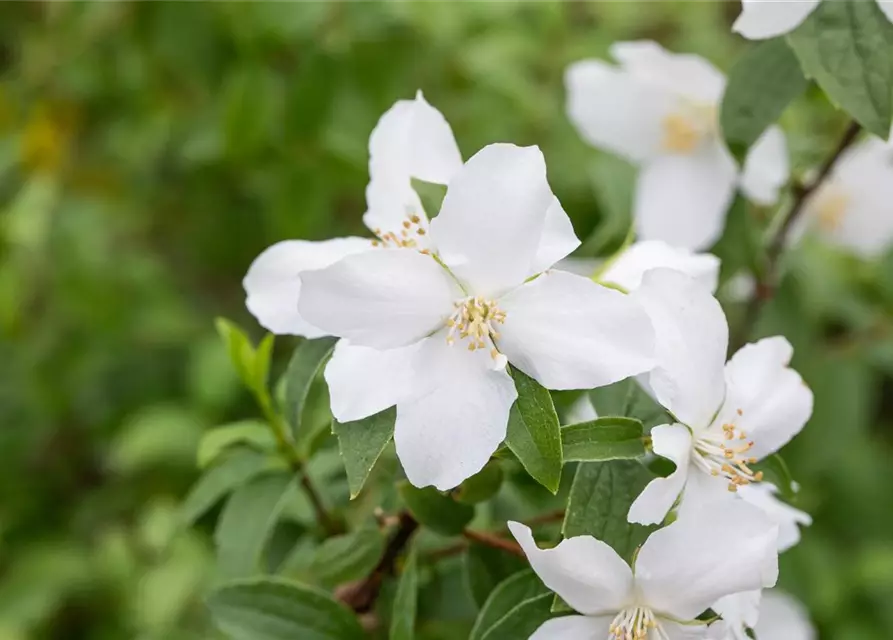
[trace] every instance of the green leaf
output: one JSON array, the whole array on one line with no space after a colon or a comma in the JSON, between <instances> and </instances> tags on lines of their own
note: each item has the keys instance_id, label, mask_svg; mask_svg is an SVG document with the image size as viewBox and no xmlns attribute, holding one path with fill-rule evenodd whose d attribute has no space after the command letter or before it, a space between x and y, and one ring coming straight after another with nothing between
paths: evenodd
<instances>
[{"instance_id":1,"label":"green leaf","mask_svg":"<svg viewBox=\"0 0 893 640\"><path fill-rule=\"evenodd\" d=\"M276 441L268 424L255 420L245 420L209 430L203 435L198 447L197 462L199 468L206 468L228 449L237 445L247 445L261 451L275 451Z\"/></svg>"},{"instance_id":2,"label":"green leaf","mask_svg":"<svg viewBox=\"0 0 893 640\"><path fill-rule=\"evenodd\" d=\"M318 547L310 564L309 572L322 586L331 587L365 576L376 566L384 550L385 539L379 528L373 523L354 532L329 538Z\"/></svg>"},{"instance_id":3,"label":"green leaf","mask_svg":"<svg viewBox=\"0 0 893 640\"><path fill-rule=\"evenodd\" d=\"M745 151L760 137L767 128L778 120L789 103L805 91L808 83L801 70L799 62L784 38L776 38L757 43L742 55L731 69L722 102L720 114L720 123L726 141L731 148L739 147Z\"/></svg>"},{"instance_id":4,"label":"green leaf","mask_svg":"<svg viewBox=\"0 0 893 640\"><path fill-rule=\"evenodd\" d=\"M395 595L390 629L389 640L413 640L418 600L418 582L417 555L414 549L411 549L406 558Z\"/></svg>"},{"instance_id":5,"label":"green leaf","mask_svg":"<svg viewBox=\"0 0 893 640\"><path fill-rule=\"evenodd\" d=\"M511 409L507 432L506 443L532 477L554 494L558 492L563 464L560 424L549 392L532 378L520 371L513 368L511 372L519 396Z\"/></svg>"},{"instance_id":6,"label":"green leaf","mask_svg":"<svg viewBox=\"0 0 893 640\"><path fill-rule=\"evenodd\" d=\"M366 636L353 614L323 591L281 579L264 578L230 583L213 591L208 598L207 603L214 621L221 630L234 640L363 640Z\"/></svg>"},{"instance_id":7,"label":"green leaf","mask_svg":"<svg viewBox=\"0 0 893 640\"><path fill-rule=\"evenodd\" d=\"M504 474L499 460L491 460L481 471L464 481L453 493L453 497L460 502L467 504L476 504L488 500L497 494L502 485Z\"/></svg>"},{"instance_id":8,"label":"green leaf","mask_svg":"<svg viewBox=\"0 0 893 640\"><path fill-rule=\"evenodd\" d=\"M313 340L305 340L296 348L291 358L285 373L285 417L291 425L296 438L300 438L304 411L307 398L312 384L332 352L337 341L336 338L327 337Z\"/></svg>"},{"instance_id":9,"label":"green leaf","mask_svg":"<svg viewBox=\"0 0 893 640\"><path fill-rule=\"evenodd\" d=\"M351 499L355 498L360 492L377 460L393 436L396 417L396 407L392 407L372 416L356 421L344 423L333 421L332 429L339 442L339 448L346 470Z\"/></svg>"},{"instance_id":10,"label":"green leaf","mask_svg":"<svg viewBox=\"0 0 893 640\"><path fill-rule=\"evenodd\" d=\"M250 339L242 329L230 321L223 318L217 318L215 322L218 333L227 347L230 359L244 384L257 395L266 394L266 386L274 340L274 336L270 333L262 340L256 350Z\"/></svg>"},{"instance_id":11,"label":"green leaf","mask_svg":"<svg viewBox=\"0 0 893 640\"><path fill-rule=\"evenodd\" d=\"M264 548L273 528L295 487L293 476L284 474L261 476L240 487L231 495L224 508L215 531L215 542L217 546L219 571L222 579L245 577L258 573Z\"/></svg>"},{"instance_id":12,"label":"green leaf","mask_svg":"<svg viewBox=\"0 0 893 640\"><path fill-rule=\"evenodd\" d=\"M643 543L652 529L626 521L629 508L653 476L638 462L624 460L605 462L588 462L579 464L571 489L561 534L566 538L581 535L591 535L609 545L623 558L630 561L637 547Z\"/></svg>"},{"instance_id":13,"label":"green leaf","mask_svg":"<svg viewBox=\"0 0 893 640\"><path fill-rule=\"evenodd\" d=\"M646 429L668 422L668 416L664 409L647 394L638 384L633 377L611 385L594 389L589 392L591 400L595 409L599 415L612 416L622 416L640 420Z\"/></svg>"},{"instance_id":14,"label":"green leaf","mask_svg":"<svg viewBox=\"0 0 893 640\"><path fill-rule=\"evenodd\" d=\"M431 487L420 489L413 486L407 481L401 481L398 486L399 492L407 507L419 523L443 535L458 535L462 533L468 523L473 519L475 510L472 506L459 503Z\"/></svg>"},{"instance_id":15,"label":"green leaf","mask_svg":"<svg viewBox=\"0 0 893 640\"><path fill-rule=\"evenodd\" d=\"M603 417L591 421L565 426L561 431L565 461L604 461L618 459L631 459L644 456L645 452L642 423L638 419L621 417Z\"/></svg>"},{"instance_id":16,"label":"green leaf","mask_svg":"<svg viewBox=\"0 0 893 640\"><path fill-rule=\"evenodd\" d=\"M483 640L517 640L521 638L529 638L543 623L556 616L551 610L553 594L547 593L524 601L513 608L483 635Z\"/></svg>"},{"instance_id":17,"label":"green leaf","mask_svg":"<svg viewBox=\"0 0 893 640\"><path fill-rule=\"evenodd\" d=\"M528 569L517 573L503 580L492 592L481 609L468 640L482 640L484 635L520 603L545 595L551 594L532 570Z\"/></svg>"},{"instance_id":18,"label":"green leaf","mask_svg":"<svg viewBox=\"0 0 893 640\"><path fill-rule=\"evenodd\" d=\"M282 461L253 451L243 449L235 451L208 469L199 479L192 488L182 504L180 511L181 522L186 526L190 525L232 490L265 472L286 467Z\"/></svg>"},{"instance_id":19,"label":"green leaf","mask_svg":"<svg viewBox=\"0 0 893 640\"><path fill-rule=\"evenodd\" d=\"M865 128L885 140L890 132L893 106L893 27L876 2L861 0L836 0L821 3L805 22L788 37L806 75L815 79L831 100L849 113Z\"/></svg>"},{"instance_id":20,"label":"green leaf","mask_svg":"<svg viewBox=\"0 0 893 640\"><path fill-rule=\"evenodd\" d=\"M466 575L471 593L479 607L483 606L494 589L507 578L528 567L527 562L521 558L508 554L503 551L475 543L471 543L465 555Z\"/></svg>"},{"instance_id":21,"label":"green leaf","mask_svg":"<svg viewBox=\"0 0 893 640\"><path fill-rule=\"evenodd\" d=\"M773 484L778 488L780 493L785 499L790 500L796 499L796 484L787 464L780 454L774 454L762 460L754 466L755 470L762 471L766 477L765 479Z\"/></svg>"}]
</instances>

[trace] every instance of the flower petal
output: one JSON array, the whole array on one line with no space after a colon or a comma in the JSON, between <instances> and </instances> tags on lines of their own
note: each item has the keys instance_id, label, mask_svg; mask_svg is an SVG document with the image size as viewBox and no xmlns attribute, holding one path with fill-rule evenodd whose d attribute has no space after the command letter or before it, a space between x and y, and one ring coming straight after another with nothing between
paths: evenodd
<instances>
[{"instance_id":1,"label":"flower petal","mask_svg":"<svg viewBox=\"0 0 893 640\"><path fill-rule=\"evenodd\" d=\"M305 273L301 276L302 288L299 309L302 316L314 325L331 334L350 339L353 344L383 349L405 346L421 339L441 327L452 311L452 302L462 295L447 273L430 256L406 249L381 249L350 256L324 269Z\"/></svg>"},{"instance_id":2,"label":"flower petal","mask_svg":"<svg viewBox=\"0 0 893 640\"><path fill-rule=\"evenodd\" d=\"M479 295L492 296L521 283L531 274L544 230L547 213L553 205L554 197L547 181L545 161L538 147L519 147L509 144L493 144L484 148L472 157L450 183L439 214L431 223L431 235L443 261Z\"/></svg>"},{"instance_id":3,"label":"flower petal","mask_svg":"<svg viewBox=\"0 0 893 640\"><path fill-rule=\"evenodd\" d=\"M324 268L348 255L372 249L371 241L363 238L350 237L318 242L295 240L279 242L269 247L255 259L243 281L243 286L246 292L246 306L264 328L276 334L287 334L315 338L325 336L325 332L313 326L300 316L298 309L298 300L301 289L300 274L305 271Z\"/></svg>"},{"instance_id":4,"label":"flower petal","mask_svg":"<svg viewBox=\"0 0 893 640\"><path fill-rule=\"evenodd\" d=\"M565 539L552 549L540 549L533 538L530 528L517 522L509 522L508 527L524 551L533 569L548 588L556 593L569 605L578 612L593 616L620 612L632 597L633 577L629 567L610 546L588 535Z\"/></svg>"},{"instance_id":5,"label":"flower petal","mask_svg":"<svg viewBox=\"0 0 893 640\"><path fill-rule=\"evenodd\" d=\"M445 331L440 331L423 342L416 356L414 388L415 399L398 404L394 438L399 459L410 482L417 487L433 485L440 490L451 489L482 469L505 437L510 409L518 395L506 369L494 370L489 354L484 351L469 352L460 345L448 345Z\"/></svg>"},{"instance_id":6,"label":"flower petal","mask_svg":"<svg viewBox=\"0 0 893 640\"><path fill-rule=\"evenodd\" d=\"M878 0L878 4L883 12L892 23L893 21L893 3L889 0Z\"/></svg>"},{"instance_id":7,"label":"flower petal","mask_svg":"<svg viewBox=\"0 0 893 640\"><path fill-rule=\"evenodd\" d=\"M601 640L609 637L610 626L613 620L613 616L588 616L571 615L549 620L542 624L528 640Z\"/></svg>"},{"instance_id":8,"label":"flower petal","mask_svg":"<svg viewBox=\"0 0 893 640\"><path fill-rule=\"evenodd\" d=\"M408 183L411 177L424 181L446 185L462 165L461 155L449 124L441 113L426 101L421 91L418 91L415 100L398 100L379 120L370 137L369 144L369 172L372 179L387 177L397 177Z\"/></svg>"},{"instance_id":9,"label":"flower petal","mask_svg":"<svg viewBox=\"0 0 893 640\"><path fill-rule=\"evenodd\" d=\"M776 497L778 489L770 483L759 483L746 486L739 487L738 494L746 501L761 509L779 527L778 546L779 553L785 552L800 542L801 536L799 525L809 526L813 523L810 515L789 505Z\"/></svg>"},{"instance_id":10,"label":"flower petal","mask_svg":"<svg viewBox=\"0 0 893 640\"><path fill-rule=\"evenodd\" d=\"M646 525L661 523L685 487L690 471L690 459L692 448L692 436L688 428L679 424L655 426L651 432L654 453L676 463L676 469L672 474L664 478L657 478L651 481L631 505L628 515L628 522Z\"/></svg>"},{"instance_id":11,"label":"flower petal","mask_svg":"<svg viewBox=\"0 0 893 640\"><path fill-rule=\"evenodd\" d=\"M729 491L729 481L720 476L714 476L699 467L694 467L688 477L677 514L678 517L686 517L693 512L697 512L703 509L707 505L715 504L727 500L738 500L737 496Z\"/></svg>"},{"instance_id":12,"label":"flower petal","mask_svg":"<svg viewBox=\"0 0 893 640\"><path fill-rule=\"evenodd\" d=\"M588 279L565 272L551 271L507 294L498 303L506 315L505 323L499 327L497 346L508 358L511 363L550 389L588 389L606 385L647 370L653 366L653 331L645 311L628 296L594 283Z\"/></svg>"},{"instance_id":13,"label":"flower petal","mask_svg":"<svg viewBox=\"0 0 893 640\"><path fill-rule=\"evenodd\" d=\"M712 609L722 616L723 620L719 623L725 630L728 638L735 640L748 638L743 627L754 627L759 619L760 604L762 591L755 590L725 596L712 605Z\"/></svg>"},{"instance_id":14,"label":"flower petal","mask_svg":"<svg viewBox=\"0 0 893 640\"><path fill-rule=\"evenodd\" d=\"M599 60L584 60L570 66L565 73L568 116L582 137L593 146L606 149L637 164L661 153L664 132L663 120L680 107L680 101L670 90L635 79L631 74Z\"/></svg>"},{"instance_id":15,"label":"flower petal","mask_svg":"<svg viewBox=\"0 0 893 640\"><path fill-rule=\"evenodd\" d=\"M723 409L717 417L713 429L728 423L736 425L755 444L749 453L759 459L777 451L802 429L811 416L813 405L813 395L798 373L788 366L793 352L790 343L780 335L747 345L738 351L727 364L725 370L727 393Z\"/></svg>"},{"instance_id":16,"label":"flower petal","mask_svg":"<svg viewBox=\"0 0 893 640\"><path fill-rule=\"evenodd\" d=\"M718 103L722 96L725 86L725 75L703 57L693 54L680 54L669 52L654 41L641 40L615 43L610 48L611 56L619 62L622 68L638 80L663 88L696 103L711 105Z\"/></svg>"},{"instance_id":17,"label":"flower petal","mask_svg":"<svg viewBox=\"0 0 893 640\"><path fill-rule=\"evenodd\" d=\"M684 624L669 620L660 620L661 627L665 635L666 640L700 640L708 637L708 626L703 623L693 622L689 624Z\"/></svg>"},{"instance_id":18,"label":"flower petal","mask_svg":"<svg viewBox=\"0 0 893 640\"><path fill-rule=\"evenodd\" d=\"M803 605L790 596L777 590L771 590L763 593L762 603L760 609L760 618L754 630L760 640L815 640L818 636Z\"/></svg>"},{"instance_id":19,"label":"flower petal","mask_svg":"<svg viewBox=\"0 0 893 640\"><path fill-rule=\"evenodd\" d=\"M779 126L770 126L750 149L745 159L740 181L740 188L750 201L763 206L770 206L777 202L780 190L788 180L790 173L790 165L786 140L783 132Z\"/></svg>"},{"instance_id":20,"label":"flower petal","mask_svg":"<svg viewBox=\"0 0 893 640\"><path fill-rule=\"evenodd\" d=\"M531 270L528 275L532 276L548 269L567 256L581 244L574 231L572 223L557 198L553 198L552 204L547 211L543 230Z\"/></svg>"},{"instance_id":21,"label":"flower petal","mask_svg":"<svg viewBox=\"0 0 893 640\"><path fill-rule=\"evenodd\" d=\"M737 168L734 161L722 145L712 141L702 144L694 153L665 155L648 162L638 177L634 206L634 216L637 233L644 240L662 240L672 245L699 251L710 246L722 235L726 214L733 197L737 180Z\"/></svg>"},{"instance_id":22,"label":"flower petal","mask_svg":"<svg viewBox=\"0 0 893 640\"><path fill-rule=\"evenodd\" d=\"M649 383L659 402L681 421L696 430L708 426L722 403L725 392L723 371L728 341L728 324L719 304L702 285L680 272L667 269L655 269L646 273L640 287L631 294L647 311L655 330L656 367L649 376Z\"/></svg>"},{"instance_id":23,"label":"flower petal","mask_svg":"<svg viewBox=\"0 0 893 640\"><path fill-rule=\"evenodd\" d=\"M772 38L790 32L802 23L819 4L820 0L799 0L795 1L775 0L742 0L742 11L733 25L733 30L748 39L755 40Z\"/></svg>"},{"instance_id":24,"label":"flower petal","mask_svg":"<svg viewBox=\"0 0 893 640\"><path fill-rule=\"evenodd\" d=\"M598 418L597 412L588 393L584 393L572 403L565 413L565 424L573 424L591 421Z\"/></svg>"},{"instance_id":25,"label":"flower petal","mask_svg":"<svg viewBox=\"0 0 893 640\"><path fill-rule=\"evenodd\" d=\"M374 233L381 238L386 238L387 234L392 234L400 240L404 240L402 233L405 229L403 223L411 220L412 216L417 216L419 220L418 226L413 226L407 233L412 232L405 238L413 240L416 244L414 248L423 249L429 248L428 236L418 234L418 229L422 229L427 233L429 225L426 213L418 195L407 178L386 177L373 178L367 185L366 190L367 209L363 216L363 223ZM391 247L395 244L393 240L385 239Z\"/></svg>"},{"instance_id":26,"label":"flower petal","mask_svg":"<svg viewBox=\"0 0 893 640\"><path fill-rule=\"evenodd\" d=\"M715 255L704 253L694 253L687 250L670 246L660 240L636 242L620 255L601 276L600 281L618 285L629 291L638 288L646 271L657 268L667 268L684 273L697 281L708 291L712 293L716 290L719 275L720 261Z\"/></svg>"},{"instance_id":27,"label":"flower petal","mask_svg":"<svg viewBox=\"0 0 893 640\"><path fill-rule=\"evenodd\" d=\"M385 350L353 345L342 339L336 346L331 359L326 367L324 375L329 391L332 415L340 422L347 422L361 419L393 406L402 400L412 397L415 375L413 367L421 343L412 344L407 347Z\"/></svg>"},{"instance_id":28,"label":"flower petal","mask_svg":"<svg viewBox=\"0 0 893 640\"><path fill-rule=\"evenodd\" d=\"M646 603L654 610L681 620L692 620L723 596L773 586L777 578L776 527L756 508L740 500L725 500L681 517L672 524L651 534L639 552L635 567L636 583Z\"/></svg>"}]
</instances>

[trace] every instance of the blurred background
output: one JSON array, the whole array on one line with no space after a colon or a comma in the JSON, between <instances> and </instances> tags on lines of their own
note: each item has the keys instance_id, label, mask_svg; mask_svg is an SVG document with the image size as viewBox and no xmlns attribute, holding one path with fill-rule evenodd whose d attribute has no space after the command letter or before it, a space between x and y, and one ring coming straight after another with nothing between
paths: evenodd
<instances>
[{"instance_id":1,"label":"blurred background","mask_svg":"<svg viewBox=\"0 0 893 640\"><path fill-rule=\"evenodd\" d=\"M451 123L465 157L491 141L542 146L553 187L585 242L581 255L609 254L628 229L629 168L583 144L564 116L562 75L569 61L604 54L612 41L651 38L674 50L701 53L725 70L746 44L729 33L737 2L669 2L535 3L4 3L0 6L0 639L193 639L213 637L200 600L213 562L210 522L190 531L177 526L177 505L196 476L195 446L204 428L257 415L214 331L214 316L228 316L261 335L244 308L241 279L254 256L276 240L362 234L368 136L379 116L398 98L411 98L419 87ZM801 545L782 557L782 586L807 604L824 638L873 639L893 637L893 450L890 445L893 422L893 257L868 265L808 241L790 255L788 278L762 318L759 333L782 332L796 345L796 365L817 394L814 419L783 455L802 488L797 505L816 517ZM811 168L840 134L846 120L814 90L796 102L783 117L796 172ZM771 212L736 206L719 246L725 280L753 261L753 239ZM732 321L738 311L733 288L722 291ZM276 358L287 358L290 342L280 339Z\"/></svg>"}]
</instances>

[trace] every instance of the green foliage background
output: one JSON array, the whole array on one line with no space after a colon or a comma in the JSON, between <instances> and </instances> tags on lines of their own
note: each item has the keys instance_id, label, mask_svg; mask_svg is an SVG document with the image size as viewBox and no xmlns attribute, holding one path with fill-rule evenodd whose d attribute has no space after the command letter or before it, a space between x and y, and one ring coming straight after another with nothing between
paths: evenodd
<instances>
[{"instance_id":1,"label":"green foliage background","mask_svg":"<svg viewBox=\"0 0 893 640\"><path fill-rule=\"evenodd\" d=\"M605 254L621 241L629 222L623 195L630 171L582 143L564 116L562 74L569 61L605 54L611 41L649 37L674 50L702 53L724 70L747 45L729 32L738 4L713 2L496 3L26 3L0 4L0 468L0 640L213 638L201 598L212 577L211 518L193 530L178 527L177 506L196 475L195 450L203 429L257 415L214 331L213 318L222 314L258 329L244 309L240 281L253 257L273 241L362 233L368 135L383 110L420 88L451 122L465 157L493 140L542 146L554 189L574 221L587 255ZM784 455L802 488L797 504L816 519L801 545L782 558L782 585L807 603L824 637L856 640L893 637L893 452L890 445L893 422L893 258L868 266L808 242L790 256L788 278L762 318L760 333L783 332L796 345L796 365L817 394L815 417ZM813 88L784 113L796 172L805 171L829 150L847 120ZM716 252L726 261L725 277L752 260L751 232L765 227L768 212L738 207ZM441 595L424 603L458 619L475 608L458 577L444 576ZM279 340L276 371L284 367L290 342ZM457 638L447 623L423 637Z\"/></svg>"}]
</instances>

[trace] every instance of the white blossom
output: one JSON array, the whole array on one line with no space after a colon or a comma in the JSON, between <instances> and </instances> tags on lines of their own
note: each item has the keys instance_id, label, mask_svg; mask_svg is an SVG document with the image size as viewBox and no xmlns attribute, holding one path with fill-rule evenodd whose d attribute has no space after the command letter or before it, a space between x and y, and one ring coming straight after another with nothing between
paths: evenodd
<instances>
[{"instance_id":1,"label":"white blossom","mask_svg":"<svg viewBox=\"0 0 893 640\"><path fill-rule=\"evenodd\" d=\"M426 227L412 232L427 239L425 249L388 248L351 255L324 269L302 273L299 313L315 327L349 341L338 345L325 373L331 394L333 415L340 421L356 420L396 404L395 444L406 474L414 485L450 489L480 470L505 437L509 410L517 395L505 361L552 389L594 388L648 370L653 364L653 331L646 313L630 297L579 276L547 269L580 245L569 220L548 184L544 159L538 148L499 144L484 147L450 181L439 215Z\"/></svg>"},{"instance_id":2,"label":"white blossom","mask_svg":"<svg viewBox=\"0 0 893 640\"><path fill-rule=\"evenodd\" d=\"M628 520L644 524L659 523L680 498L682 510L720 497L762 479L762 475L750 466L779 449L801 430L811 415L814 397L799 375L789 367L793 347L780 335L743 346L726 364L728 325L719 303L692 279L674 271L664 269L647 272L640 287L630 295L642 303L651 318L655 330L657 366L647 376L647 384L657 401L669 411L676 422L655 427L651 432L653 452L676 463L676 470L667 477L653 480L631 506Z\"/></svg>"},{"instance_id":3,"label":"white blossom","mask_svg":"<svg viewBox=\"0 0 893 640\"><path fill-rule=\"evenodd\" d=\"M802 605L792 597L776 589L762 591L750 591L721 598L712 608L722 616L722 620L710 626L709 633L710 640L751 640L745 629L752 628L758 640L815 640L817 635L807 613Z\"/></svg>"},{"instance_id":4,"label":"white blossom","mask_svg":"<svg viewBox=\"0 0 893 640\"><path fill-rule=\"evenodd\" d=\"M721 237L727 211L738 186L756 204L773 205L790 172L784 135L777 126L770 127L752 147L741 171L724 144L718 125L718 108L725 86L725 76L704 58L689 54L671 54L652 41L614 43L610 51L618 67L599 60L583 60L570 66L566 74L569 116L585 140L595 146L618 154L641 167L636 187L633 213L638 237L647 240L662 240L672 245L697 250L707 248Z\"/></svg>"},{"instance_id":5,"label":"white blossom","mask_svg":"<svg viewBox=\"0 0 893 640\"><path fill-rule=\"evenodd\" d=\"M723 501L688 513L672 524L651 534L635 556L632 568L607 544L587 535L568 538L551 549L539 549L526 525L510 522L508 527L523 549L533 569L544 583L580 615L570 615L547 621L531 636L531 640L690 640L707 637L708 626L694 619L725 595L773 586L777 578L776 527L757 510L741 501Z\"/></svg>"},{"instance_id":6,"label":"white blossom","mask_svg":"<svg viewBox=\"0 0 893 640\"><path fill-rule=\"evenodd\" d=\"M806 19L819 5L822 0L742 0L742 11L733 25L733 30L746 38L753 40L767 39L788 33L803 23ZM878 4L889 19L893 22L893 3L888 0L878 0Z\"/></svg>"},{"instance_id":7,"label":"white blossom","mask_svg":"<svg viewBox=\"0 0 893 640\"><path fill-rule=\"evenodd\" d=\"M801 538L800 526L809 526L813 523L810 515L791 506L777 497L778 489L773 484L766 482L757 483L738 487L738 494L746 501L762 510L768 518L777 524L779 528L778 544L780 553L788 550L798 544Z\"/></svg>"}]
</instances>

